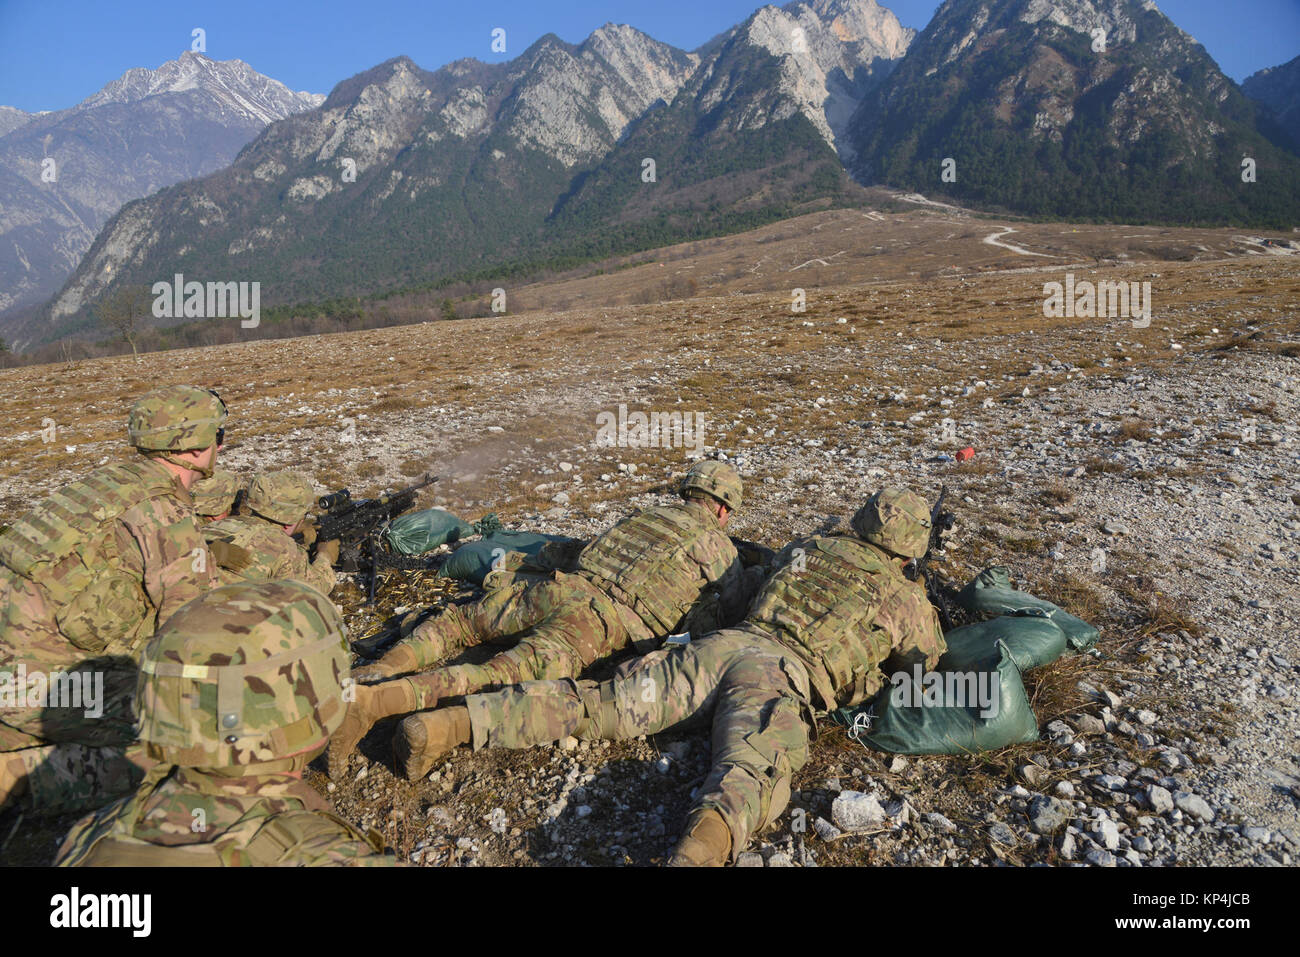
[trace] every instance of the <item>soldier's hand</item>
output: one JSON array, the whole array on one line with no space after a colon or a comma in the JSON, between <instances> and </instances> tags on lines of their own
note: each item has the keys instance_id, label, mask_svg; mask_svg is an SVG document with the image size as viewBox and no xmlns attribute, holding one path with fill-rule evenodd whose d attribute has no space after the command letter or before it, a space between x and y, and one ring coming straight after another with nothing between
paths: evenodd
<instances>
[{"instance_id":1,"label":"soldier's hand","mask_svg":"<svg viewBox=\"0 0 1300 957\"><path fill-rule=\"evenodd\" d=\"M340 541L337 539L333 539L316 545L316 554L318 558L324 556L328 562L332 565L337 563L339 557L340 547Z\"/></svg>"},{"instance_id":2,"label":"soldier's hand","mask_svg":"<svg viewBox=\"0 0 1300 957\"><path fill-rule=\"evenodd\" d=\"M314 522L305 522L300 530L304 545L309 547L317 541L317 530Z\"/></svg>"}]
</instances>

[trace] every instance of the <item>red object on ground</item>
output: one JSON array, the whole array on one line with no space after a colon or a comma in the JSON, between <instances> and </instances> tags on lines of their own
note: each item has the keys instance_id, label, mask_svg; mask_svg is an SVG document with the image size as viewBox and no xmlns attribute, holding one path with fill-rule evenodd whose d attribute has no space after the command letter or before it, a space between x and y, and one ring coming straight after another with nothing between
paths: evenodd
<instances>
[{"instance_id":1,"label":"red object on ground","mask_svg":"<svg viewBox=\"0 0 1300 957\"><path fill-rule=\"evenodd\" d=\"M973 447L966 447L956 453L956 462L963 462L970 459L975 455Z\"/></svg>"}]
</instances>

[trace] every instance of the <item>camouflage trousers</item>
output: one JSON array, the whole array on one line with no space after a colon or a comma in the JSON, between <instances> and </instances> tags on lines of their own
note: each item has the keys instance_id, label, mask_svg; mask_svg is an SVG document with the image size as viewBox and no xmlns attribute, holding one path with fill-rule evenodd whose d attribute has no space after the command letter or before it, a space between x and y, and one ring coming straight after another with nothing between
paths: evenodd
<instances>
[{"instance_id":1,"label":"camouflage trousers","mask_svg":"<svg viewBox=\"0 0 1300 957\"><path fill-rule=\"evenodd\" d=\"M711 716L711 768L695 799L694 808L716 808L731 829L733 861L752 836L776 820L789 802L792 775L807 762L810 736L815 733L809 678L800 659L761 630L743 627L713 633L689 644L652 653L625 670L622 676L605 682L563 680L536 682L467 698L475 749L490 747L521 748L551 742L568 735L586 739L624 740L658 732Z\"/></svg>"},{"instance_id":2,"label":"camouflage trousers","mask_svg":"<svg viewBox=\"0 0 1300 957\"><path fill-rule=\"evenodd\" d=\"M85 702L58 701L52 689L44 706L0 707L0 762L5 762L5 780L25 783L32 809L42 815L92 810L134 790L152 761L145 756L143 746L135 743L136 734L132 706L136 685L136 669L122 666L120 658L84 662L64 674L73 673L86 683L103 681L93 708ZM2 671L10 683L20 675L29 687L35 676L33 672L8 666ZM0 804L8 796L0 793Z\"/></svg>"},{"instance_id":3,"label":"camouflage trousers","mask_svg":"<svg viewBox=\"0 0 1300 957\"><path fill-rule=\"evenodd\" d=\"M459 665L444 667L403 679L413 688L418 711L434 707L439 699L470 693L483 688L539 679L575 677L587 667L628 647L634 638L625 624L629 611L622 616L613 600L583 577L560 573L538 582L522 582L489 591L482 600L466 606L454 606L416 628L405 644L415 653L422 668L479 643L508 644L512 646L481 665Z\"/></svg>"}]
</instances>

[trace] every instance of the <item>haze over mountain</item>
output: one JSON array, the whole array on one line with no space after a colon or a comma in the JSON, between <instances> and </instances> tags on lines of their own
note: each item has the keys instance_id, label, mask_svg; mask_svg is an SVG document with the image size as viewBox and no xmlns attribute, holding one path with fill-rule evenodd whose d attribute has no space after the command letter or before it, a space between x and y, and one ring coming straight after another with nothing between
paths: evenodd
<instances>
[{"instance_id":1,"label":"haze over mountain","mask_svg":"<svg viewBox=\"0 0 1300 957\"><path fill-rule=\"evenodd\" d=\"M0 111L0 129L12 125L0 139L0 318L48 298L71 274L105 222L126 202L149 194L164 186L205 175L226 166L246 143L271 122L320 104L323 95L295 92L237 60L217 62L190 51L154 70L133 69L69 110L28 115L8 107Z\"/></svg>"},{"instance_id":2,"label":"haze over mountain","mask_svg":"<svg viewBox=\"0 0 1300 957\"><path fill-rule=\"evenodd\" d=\"M1258 111L1201 47L1150 3L1134 0L946 0L885 84L862 104L854 121L855 172L861 179L1042 217L1162 222L1290 224L1300 217L1300 159L1267 140L1258 123ZM1243 182L1242 157L1255 160L1256 182ZM941 179L946 159L954 160L955 182Z\"/></svg>"}]
</instances>

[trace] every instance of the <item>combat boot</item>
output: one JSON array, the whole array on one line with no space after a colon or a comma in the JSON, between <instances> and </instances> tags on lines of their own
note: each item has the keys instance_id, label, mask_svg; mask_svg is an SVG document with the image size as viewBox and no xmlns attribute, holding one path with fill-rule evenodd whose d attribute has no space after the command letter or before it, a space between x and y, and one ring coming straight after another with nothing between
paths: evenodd
<instances>
[{"instance_id":1,"label":"combat boot","mask_svg":"<svg viewBox=\"0 0 1300 957\"><path fill-rule=\"evenodd\" d=\"M673 867L722 867L729 861L732 841L730 829L721 815L715 808L705 808L692 811L687 820L686 826L666 866Z\"/></svg>"},{"instance_id":2,"label":"combat boot","mask_svg":"<svg viewBox=\"0 0 1300 957\"><path fill-rule=\"evenodd\" d=\"M379 660L363 667L353 670L352 675L358 683L374 683L385 680L401 674L417 671L419 667L418 659L414 651L405 644L398 644Z\"/></svg>"},{"instance_id":3,"label":"combat boot","mask_svg":"<svg viewBox=\"0 0 1300 957\"><path fill-rule=\"evenodd\" d=\"M469 712L466 707L452 707L411 715L402 722L393 740L393 751L398 764L409 781L416 781L428 774L439 757L459 745L472 743L472 733Z\"/></svg>"},{"instance_id":4,"label":"combat boot","mask_svg":"<svg viewBox=\"0 0 1300 957\"><path fill-rule=\"evenodd\" d=\"M351 685L356 697L349 705L342 724L331 737L329 747L329 772L331 777L338 777L346 768L347 759L376 722L383 718L415 710L418 706L414 691L406 681L395 681L372 686L357 684Z\"/></svg>"}]
</instances>

